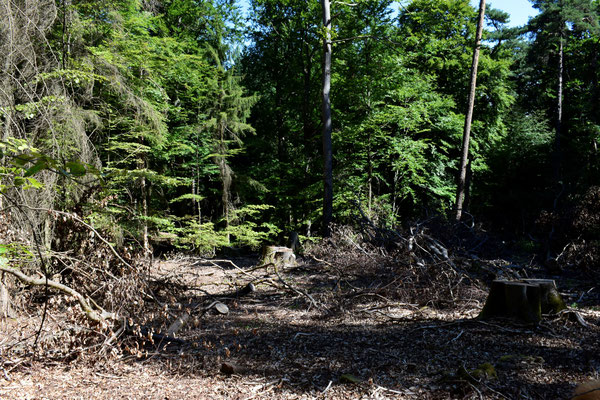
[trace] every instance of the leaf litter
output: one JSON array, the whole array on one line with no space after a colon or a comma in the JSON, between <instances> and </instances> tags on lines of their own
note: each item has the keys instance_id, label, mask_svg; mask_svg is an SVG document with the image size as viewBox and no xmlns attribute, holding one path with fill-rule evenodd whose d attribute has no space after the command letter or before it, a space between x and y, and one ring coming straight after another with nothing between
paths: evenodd
<instances>
[{"instance_id":1,"label":"leaf litter","mask_svg":"<svg viewBox=\"0 0 600 400\"><path fill-rule=\"evenodd\" d=\"M153 263L149 273L149 289L156 298L137 308L145 317L136 319L143 329L124 331L107 351L93 334L86 339L72 340L74 334L85 338L86 326L78 315L65 316L64 308L53 310L45 331L46 350L33 355L14 343L25 340L38 327L40 310L3 322L0 331L0 398L5 399L182 399L550 399L569 398L576 383L596 378L600 367L600 313L595 292L579 281L558 287L567 298L577 298L588 328L564 316L547 316L537 327L506 320L481 321L476 318L484 303L490 278L515 273L512 264L500 258L484 258L444 253L445 245L414 234L413 247L385 248L367 242L340 228L333 239L306 250L295 262L262 264L257 256L216 260L179 255ZM186 320L167 335L174 322L186 314Z\"/></svg>"}]
</instances>

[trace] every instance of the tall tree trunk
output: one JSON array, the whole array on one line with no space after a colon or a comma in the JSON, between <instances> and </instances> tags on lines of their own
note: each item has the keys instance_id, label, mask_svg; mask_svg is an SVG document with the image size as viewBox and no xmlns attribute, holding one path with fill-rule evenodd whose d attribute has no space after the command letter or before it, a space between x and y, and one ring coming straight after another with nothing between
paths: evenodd
<instances>
[{"instance_id":1,"label":"tall tree trunk","mask_svg":"<svg viewBox=\"0 0 600 400\"><path fill-rule=\"evenodd\" d=\"M312 119L312 111L314 104L312 100L311 95L313 88L313 77L312 75L313 57L317 49L312 49L309 45L309 38L307 34L307 30L303 29L302 34L303 41L302 48L302 66L303 90L301 114L302 122L304 153L304 164L303 187L308 188L312 183L311 167L315 156L315 143L313 142L315 138L315 125ZM311 213L310 204L307 202L301 202L302 206L296 210L297 216L300 220L307 221ZM310 236L310 221L307 227L307 235Z\"/></svg>"},{"instance_id":2,"label":"tall tree trunk","mask_svg":"<svg viewBox=\"0 0 600 400\"><path fill-rule=\"evenodd\" d=\"M562 127L563 123L562 119L563 99L563 86L564 64L564 46L562 34L559 40L559 50L558 81L557 108L556 131L554 147L554 156L553 165L554 179L557 186L560 186L560 173L562 161L562 154L561 143Z\"/></svg>"},{"instance_id":3,"label":"tall tree trunk","mask_svg":"<svg viewBox=\"0 0 600 400\"><path fill-rule=\"evenodd\" d=\"M70 0L62 0L62 36L61 40L62 44L62 59L61 61L62 65L62 69L66 69L67 67L68 60L70 49L71 35L68 28L68 24L70 23L69 17L70 9Z\"/></svg>"},{"instance_id":4,"label":"tall tree trunk","mask_svg":"<svg viewBox=\"0 0 600 400\"><path fill-rule=\"evenodd\" d=\"M15 32L17 31L14 19L13 3L9 1L5 1L0 4L0 20L2 20L2 26L0 26L0 59L3 59L3 69L0 73L2 89L0 92L0 106L3 110L2 120L2 133L1 140L4 141L13 136L14 112L15 108L14 89L12 78L14 75L14 67L13 56L15 53ZM0 160L3 166L7 163L4 154ZM3 209L3 196L0 196L0 209Z\"/></svg>"},{"instance_id":5,"label":"tall tree trunk","mask_svg":"<svg viewBox=\"0 0 600 400\"><path fill-rule=\"evenodd\" d=\"M473 55L471 73L470 88L468 100L468 107L465 119L462 147L462 151L456 199L456 220L460 221L462 217L465 193L468 189L466 184L469 149L470 133L473 114L475 95L479 53L481 42L486 5L484 0L480 0L479 9L476 38Z\"/></svg>"},{"instance_id":6,"label":"tall tree trunk","mask_svg":"<svg viewBox=\"0 0 600 400\"><path fill-rule=\"evenodd\" d=\"M148 226L148 219L147 221L148 213L148 204L147 200L148 198L146 177L142 175L140 185L141 185L141 189L140 193L142 198L142 214L144 218L142 229L144 252L144 257L149 256L151 252L150 247L149 241Z\"/></svg>"},{"instance_id":7,"label":"tall tree trunk","mask_svg":"<svg viewBox=\"0 0 600 400\"><path fill-rule=\"evenodd\" d=\"M312 74L312 67L314 52L310 48L308 44L308 40L305 30L303 33L304 41L302 45L302 51L303 55L302 62L303 90L302 111L302 124L304 144L307 152L307 162L309 162L313 154L310 144L312 142L314 134L314 125L311 119L311 108Z\"/></svg>"},{"instance_id":8,"label":"tall tree trunk","mask_svg":"<svg viewBox=\"0 0 600 400\"><path fill-rule=\"evenodd\" d=\"M323 177L324 185L323 210L323 237L330 237L330 225L332 221L333 206L332 208L333 198L332 165L332 127L330 98L331 76L331 54L332 50L331 31L330 4L330 0L321 0L323 13L323 25L325 29L325 34L323 40L324 57L323 62L323 79L322 102L323 134L323 147L324 173Z\"/></svg>"}]
</instances>

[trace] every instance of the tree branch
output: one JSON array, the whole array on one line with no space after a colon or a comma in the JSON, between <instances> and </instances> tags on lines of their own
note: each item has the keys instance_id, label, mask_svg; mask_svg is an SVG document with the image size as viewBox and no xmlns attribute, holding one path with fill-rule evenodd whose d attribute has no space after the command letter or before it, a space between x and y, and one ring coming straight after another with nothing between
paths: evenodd
<instances>
[{"instance_id":1,"label":"tree branch","mask_svg":"<svg viewBox=\"0 0 600 400\"><path fill-rule=\"evenodd\" d=\"M97 305L98 310L95 310L87 299L80 293L72 288L50 279L29 276L16 269L7 266L7 260L0 258L0 271L6 272L16 277L25 283L31 285L51 287L63 292L76 298L85 314L92 320L105 326L107 319L115 320L119 318L116 314L106 311Z\"/></svg>"}]
</instances>

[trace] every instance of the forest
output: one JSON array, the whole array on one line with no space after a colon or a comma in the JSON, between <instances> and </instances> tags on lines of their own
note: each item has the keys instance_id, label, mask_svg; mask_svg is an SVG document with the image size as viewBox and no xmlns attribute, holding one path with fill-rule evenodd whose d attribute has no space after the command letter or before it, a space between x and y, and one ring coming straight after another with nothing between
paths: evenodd
<instances>
[{"instance_id":1,"label":"forest","mask_svg":"<svg viewBox=\"0 0 600 400\"><path fill-rule=\"evenodd\" d=\"M0 0L0 399L48 398L337 399L600 399L600 0L528 0L538 14L516 27L500 1L433 0Z\"/></svg>"}]
</instances>

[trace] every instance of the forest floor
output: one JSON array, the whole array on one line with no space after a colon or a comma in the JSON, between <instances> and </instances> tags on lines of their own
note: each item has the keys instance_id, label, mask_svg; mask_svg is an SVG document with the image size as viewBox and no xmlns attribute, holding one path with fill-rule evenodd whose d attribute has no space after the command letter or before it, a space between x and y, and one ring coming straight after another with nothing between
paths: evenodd
<instances>
[{"instance_id":1,"label":"forest floor","mask_svg":"<svg viewBox=\"0 0 600 400\"><path fill-rule=\"evenodd\" d=\"M487 294L487 285L474 275L474 262L458 264L439 263L423 266L358 248L350 255L347 248L335 252L326 249L275 269L273 264L256 268L258 258L232 258L221 261L179 256L154 262L151 271L157 301L163 305L161 317L159 310L148 310L148 325L164 331L189 309L190 319L177 333L178 341L142 340L133 336L122 340L120 352L114 356L91 357L89 347L71 358L16 356L6 349L0 353L0 399L452 399L568 399L577 383L593 379L600 369L600 313L595 283L574 278L556 281L568 304L578 303L578 311L588 324L588 328L564 316L547 317L536 327L505 320L477 321ZM3 323L0 333L0 348L19 332L21 338L38 329L40 312ZM512 272L514 264L499 259L477 261L477 271ZM256 290L244 296L217 297L251 282ZM49 335L60 328L61 321L50 312L44 331ZM213 301L227 305L228 313L218 313Z\"/></svg>"}]
</instances>

